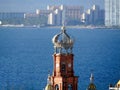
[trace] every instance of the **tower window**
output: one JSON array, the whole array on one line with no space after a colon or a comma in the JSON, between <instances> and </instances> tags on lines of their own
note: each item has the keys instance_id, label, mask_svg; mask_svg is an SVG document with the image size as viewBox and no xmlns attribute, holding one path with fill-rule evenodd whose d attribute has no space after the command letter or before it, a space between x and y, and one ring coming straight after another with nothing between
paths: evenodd
<instances>
[{"instance_id":1,"label":"tower window","mask_svg":"<svg viewBox=\"0 0 120 90\"><path fill-rule=\"evenodd\" d=\"M55 86L55 90L59 90L59 87L57 83Z\"/></svg>"},{"instance_id":2,"label":"tower window","mask_svg":"<svg viewBox=\"0 0 120 90\"><path fill-rule=\"evenodd\" d=\"M61 70L64 71L66 70L66 65L64 64L62 64Z\"/></svg>"},{"instance_id":3,"label":"tower window","mask_svg":"<svg viewBox=\"0 0 120 90\"><path fill-rule=\"evenodd\" d=\"M72 90L72 85L70 83L68 86L68 90Z\"/></svg>"}]
</instances>

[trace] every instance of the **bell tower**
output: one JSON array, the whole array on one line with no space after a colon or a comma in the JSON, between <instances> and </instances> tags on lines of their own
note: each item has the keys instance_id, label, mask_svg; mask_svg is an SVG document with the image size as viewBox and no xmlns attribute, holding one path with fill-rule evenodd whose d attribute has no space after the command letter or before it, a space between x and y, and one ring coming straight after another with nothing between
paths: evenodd
<instances>
[{"instance_id":1,"label":"bell tower","mask_svg":"<svg viewBox=\"0 0 120 90\"><path fill-rule=\"evenodd\" d=\"M65 27L64 25L61 29L61 32L53 37L52 41L54 45L54 52L53 56L54 66L53 75L51 77L51 83L53 86L54 90L78 90L78 76L74 76L73 64L74 62L74 56L72 51L74 42L74 41L66 32Z\"/></svg>"}]
</instances>

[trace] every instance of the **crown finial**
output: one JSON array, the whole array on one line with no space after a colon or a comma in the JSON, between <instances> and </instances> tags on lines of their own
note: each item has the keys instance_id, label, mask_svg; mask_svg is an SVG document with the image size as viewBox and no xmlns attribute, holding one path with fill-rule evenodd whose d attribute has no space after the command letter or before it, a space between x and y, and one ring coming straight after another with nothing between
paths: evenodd
<instances>
[{"instance_id":1,"label":"crown finial","mask_svg":"<svg viewBox=\"0 0 120 90\"><path fill-rule=\"evenodd\" d=\"M61 30L61 33L58 34L53 37L52 41L54 45L55 51L55 53L72 53L73 43L74 45L74 40L66 33L66 29L64 25L61 27L62 32Z\"/></svg>"}]
</instances>

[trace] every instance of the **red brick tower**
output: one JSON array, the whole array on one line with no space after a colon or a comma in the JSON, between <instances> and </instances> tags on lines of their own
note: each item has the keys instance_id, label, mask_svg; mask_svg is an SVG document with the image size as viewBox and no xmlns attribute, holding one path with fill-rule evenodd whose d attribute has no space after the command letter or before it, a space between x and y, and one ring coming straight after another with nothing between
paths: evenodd
<instances>
[{"instance_id":1,"label":"red brick tower","mask_svg":"<svg viewBox=\"0 0 120 90\"><path fill-rule=\"evenodd\" d=\"M73 64L73 60L74 54L73 56L72 50L74 42L74 40L67 34L64 26L63 25L61 33L58 34L53 37L52 42L53 42L55 51L53 56L54 60L53 58L54 62L54 66L53 75L51 77L51 83L54 89L55 90L78 90L78 77L76 76L74 76Z\"/></svg>"}]
</instances>

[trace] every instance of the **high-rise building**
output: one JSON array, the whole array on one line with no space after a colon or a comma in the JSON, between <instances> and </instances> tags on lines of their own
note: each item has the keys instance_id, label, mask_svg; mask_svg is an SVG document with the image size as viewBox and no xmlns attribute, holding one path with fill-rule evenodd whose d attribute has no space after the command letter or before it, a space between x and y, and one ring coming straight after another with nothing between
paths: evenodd
<instances>
[{"instance_id":1,"label":"high-rise building","mask_svg":"<svg viewBox=\"0 0 120 90\"><path fill-rule=\"evenodd\" d=\"M23 24L24 20L24 13L22 12L0 12L0 20L2 23L3 24Z\"/></svg>"},{"instance_id":2,"label":"high-rise building","mask_svg":"<svg viewBox=\"0 0 120 90\"><path fill-rule=\"evenodd\" d=\"M23 19L24 17L24 13L22 12L0 12L0 18L1 20L12 19L20 19L18 18Z\"/></svg>"},{"instance_id":3,"label":"high-rise building","mask_svg":"<svg viewBox=\"0 0 120 90\"><path fill-rule=\"evenodd\" d=\"M54 19L55 17L54 21L55 19L55 24L52 23L52 24L48 22L48 24L53 25L62 25L63 23L66 24L70 24L72 22L73 24L76 20L77 21L81 22L81 16L84 10L85 9L81 6L69 6L61 5L59 6L47 6L47 10L50 10L54 15L52 16L55 16ZM54 22L50 20L53 20L49 17L48 16L48 21L52 22Z\"/></svg>"},{"instance_id":4,"label":"high-rise building","mask_svg":"<svg viewBox=\"0 0 120 90\"><path fill-rule=\"evenodd\" d=\"M93 5L92 10L93 15L92 18L92 24L95 24L93 25L97 24L98 21L99 23L99 19L100 9L98 5Z\"/></svg>"},{"instance_id":5,"label":"high-rise building","mask_svg":"<svg viewBox=\"0 0 120 90\"><path fill-rule=\"evenodd\" d=\"M66 32L65 28L63 25L61 33L58 34L53 37L52 41L54 45L54 53L53 55L54 67L52 76L48 76L48 82L46 87L45 90L78 90L78 76L76 76L75 77L73 68L74 66L73 64L74 60L74 56L72 51L73 47L74 41Z\"/></svg>"},{"instance_id":6,"label":"high-rise building","mask_svg":"<svg viewBox=\"0 0 120 90\"><path fill-rule=\"evenodd\" d=\"M84 18L86 26L87 25L88 25L92 24L93 18L93 14L91 9L88 9L84 15L85 15Z\"/></svg>"},{"instance_id":7,"label":"high-rise building","mask_svg":"<svg viewBox=\"0 0 120 90\"><path fill-rule=\"evenodd\" d=\"M105 26L109 27L116 26L120 27L120 0L105 0Z\"/></svg>"},{"instance_id":8,"label":"high-rise building","mask_svg":"<svg viewBox=\"0 0 120 90\"><path fill-rule=\"evenodd\" d=\"M48 24L51 25L55 25L55 14L54 13L50 13L48 16Z\"/></svg>"},{"instance_id":9,"label":"high-rise building","mask_svg":"<svg viewBox=\"0 0 120 90\"><path fill-rule=\"evenodd\" d=\"M61 25L62 23L62 11L58 9L57 9L54 11L55 15L55 24L57 25Z\"/></svg>"},{"instance_id":10,"label":"high-rise building","mask_svg":"<svg viewBox=\"0 0 120 90\"><path fill-rule=\"evenodd\" d=\"M104 10L100 9L101 8L97 5L93 5L91 9L89 9L84 13L82 15L82 20L84 24L85 22L85 25L104 25L104 18L105 14L104 16Z\"/></svg>"},{"instance_id":11,"label":"high-rise building","mask_svg":"<svg viewBox=\"0 0 120 90\"><path fill-rule=\"evenodd\" d=\"M84 8L81 6L65 6L65 12L66 22L68 25L69 21L73 21L73 22L77 20L78 21L80 22L81 20L82 15L84 11Z\"/></svg>"},{"instance_id":12,"label":"high-rise building","mask_svg":"<svg viewBox=\"0 0 120 90\"><path fill-rule=\"evenodd\" d=\"M99 15L99 25L105 25L105 10L103 9L101 9Z\"/></svg>"},{"instance_id":13,"label":"high-rise building","mask_svg":"<svg viewBox=\"0 0 120 90\"><path fill-rule=\"evenodd\" d=\"M62 13L63 9L62 6L64 5L58 6L49 6L48 4L47 9L48 10L51 12L48 16L48 24L51 25L62 25Z\"/></svg>"}]
</instances>

